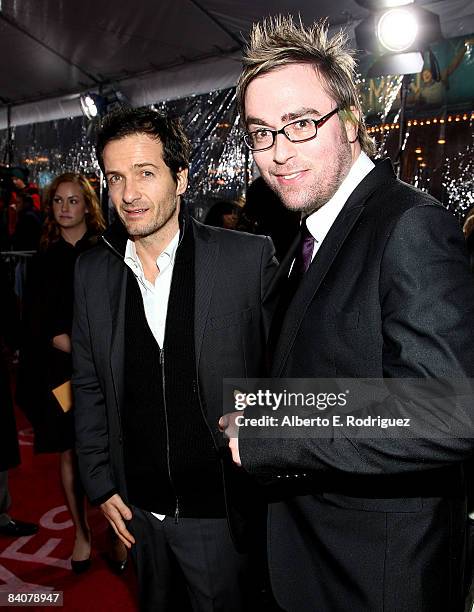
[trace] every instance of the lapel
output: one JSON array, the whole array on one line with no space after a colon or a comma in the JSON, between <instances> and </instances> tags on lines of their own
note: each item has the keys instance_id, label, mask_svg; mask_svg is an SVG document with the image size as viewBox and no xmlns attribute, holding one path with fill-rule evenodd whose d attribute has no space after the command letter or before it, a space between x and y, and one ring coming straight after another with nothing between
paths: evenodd
<instances>
[{"instance_id":1,"label":"lapel","mask_svg":"<svg viewBox=\"0 0 474 612\"><path fill-rule=\"evenodd\" d=\"M272 362L272 376L280 376L293 345L296 336L309 305L313 299L337 255L363 210L367 200L384 182L394 179L393 169L389 160L385 160L376 164L376 166L354 190L327 235L299 286L286 312Z\"/></svg>"},{"instance_id":2,"label":"lapel","mask_svg":"<svg viewBox=\"0 0 474 612\"><path fill-rule=\"evenodd\" d=\"M195 344L196 366L199 370L199 365L201 353L203 338L211 301L216 275L216 267L218 259L219 249L218 243L205 226L193 220L191 221L194 234L195 252L195 320L194 324L195 336Z\"/></svg>"},{"instance_id":3,"label":"lapel","mask_svg":"<svg viewBox=\"0 0 474 612\"><path fill-rule=\"evenodd\" d=\"M118 256L109 256L107 284L112 323L112 336L110 346L110 360L112 380L116 398L117 405L120 411L122 407L123 390L124 372L123 368L124 360L124 340L125 318L125 307L127 279L127 274L128 268Z\"/></svg>"}]
</instances>

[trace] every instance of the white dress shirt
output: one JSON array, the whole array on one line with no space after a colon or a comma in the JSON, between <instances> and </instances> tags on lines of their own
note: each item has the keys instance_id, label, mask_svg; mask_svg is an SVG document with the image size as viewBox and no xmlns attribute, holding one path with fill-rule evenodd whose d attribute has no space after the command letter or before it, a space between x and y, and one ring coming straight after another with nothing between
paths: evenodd
<instances>
[{"instance_id":1,"label":"white dress shirt","mask_svg":"<svg viewBox=\"0 0 474 612\"><path fill-rule=\"evenodd\" d=\"M141 262L137 254L134 242L130 240L127 241L125 256L125 262L133 272L138 282L142 297L147 322L159 347L163 348L168 303L170 291L173 270L177 247L179 242L179 230L157 259L156 263L159 273L153 284L145 278L143 267Z\"/></svg>"},{"instance_id":2,"label":"white dress shirt","mask_svg":"<svg viewBox=\"0 0 474 612\"><path fill-rule=\"evenodd\" d=\"M153 284L145 278L143 267L137 254L134 242L128 239L124 259L126 264L132 271L137 279L142 297L146 319L150 329L159 347L163 347L164 341L167 311L176 252L179 242L179 230L157 259L156 263L159 273ZM165 515L151 513L160 520L164 520Z\"/></svg>"},{"instance_id":3,"label":"white dress shirt","mask_svg":"<svg viewBox=\"0 0 474 612\"><path fill-rule=\"evenodd\" d=\"M376 166L365 153L361 152L355 161L346 177L330 200L320 208L309 215L306 219L307 228L311 234L315 239L312 260L320 247L323 241L341 210L354 190L365 177Z\"/></svg>"}]
</instances>

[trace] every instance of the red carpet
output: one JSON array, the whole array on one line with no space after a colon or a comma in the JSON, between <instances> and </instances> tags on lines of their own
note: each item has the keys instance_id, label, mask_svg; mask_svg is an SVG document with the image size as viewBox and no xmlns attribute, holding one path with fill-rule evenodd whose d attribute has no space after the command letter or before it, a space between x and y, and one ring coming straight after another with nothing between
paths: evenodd
<instances>
[{"instance_id":1,"label":"red carpet","mask_svg":"<svg viewBox=\"0 0 474 612\"><path fill-rule=\"evenodd\" d=\"M83 612L136 611L136 587L133 569L129 565L123 576L118 577L111 573L101 555L105 549L106 522L98 509L91 509L89 517L93 538L92 568L79 577L71 572L69 559L73 544L74 531L65 504L59 478L59 457L55 455L33 455L32 433L24 417L17 412L17 419L22 458L21 466L9 472L10 488L13 503L9 513L15 518L38 523L41 528L36 535L14 539L0 536L0 591L32 591L36 590L63 591L63 610ZM38 606L26 608L30 610L45 610Z\"/></svg>"}]
</instances>

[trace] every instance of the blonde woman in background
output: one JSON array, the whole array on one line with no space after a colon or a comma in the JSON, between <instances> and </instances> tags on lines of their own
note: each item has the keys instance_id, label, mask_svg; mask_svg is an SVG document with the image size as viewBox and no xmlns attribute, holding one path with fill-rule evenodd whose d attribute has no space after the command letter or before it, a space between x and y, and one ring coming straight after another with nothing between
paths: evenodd
<instances>
[{"instance_id":1,"label":"blonde woman in background","mask_svg":"<svg viewBox=\"0 0 474 612\"><path fill-rule=\"evenodd\" d=\"M27 284L24 316L26 341L24 347L19 385L19 401L29 416L35 432L35 453L59 453L61 479L67 503L75 528L75 537L71 560L72 569L76 573L82 573L91 567L91 535L87 517L85 495L80 481L75 452L73 409L65 411L51 391L71 379L72 370L71 357L71 334L73 307L73 282L75 262L79 254L94 246L100 234L106 227L96 193L87 179L80 174L69 172L56 177L48 188L45 199L45 212L46 218L40 243L40 252L30 270ZM112 564L117 571L125 569L126 551L118 541L121 549L112 555Z\"/></svg>"}]
</instances>

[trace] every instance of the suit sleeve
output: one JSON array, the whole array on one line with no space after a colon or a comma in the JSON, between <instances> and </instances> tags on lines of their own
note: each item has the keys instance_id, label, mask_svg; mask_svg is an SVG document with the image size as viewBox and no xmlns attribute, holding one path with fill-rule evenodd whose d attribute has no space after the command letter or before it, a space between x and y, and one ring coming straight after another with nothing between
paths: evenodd
<instances>
[{"instance_id":1,"label":"suit sleeve","mask_svg":"<svg viewBox=\"0 0 474 612\"><path fill-rule=\"evenodd\" d=\"M463 237L453 216L440 206L431 203L408 209L395 223L387 239L380 269L379 296L383 342L382 364L384 377L394 379L406 378L463 379L469 382L474 374L474 280L469 268ZM306 438L290 440L239 439L241 457L244 468L263 480L272 480L283 472L325 472L333 470L365 475L384 474L398 474L433 469L463 461L473 452L473 404L460 417L465 427L465 435L403 437L388 433L377 438L362 436L344 427L333 428L326 438ZM386 402L368 408L365 414L375 414L382 408L387 416L413 416L424 410L439 423L439 431L450 431L453 415L447 410L434 415L431 401L390 395Z\"/></svg>"},{"instance_id":2,"label":"suit sleeve","mask_svg":"<svg viewBox=\"0 0 474 612\"><path fill-rule=\"evenodd\" d=\"M78 259L75 275L75 292L72 343L73 374L72 381L75 403L74 410L76 434L76 447L81 477L87 494L92 504L100 504L116 492L110 469L107 419L105 401L94 364L86 290L86 284L83 279L83 268L81 258Z\"/></svg>"}]
</instances>

